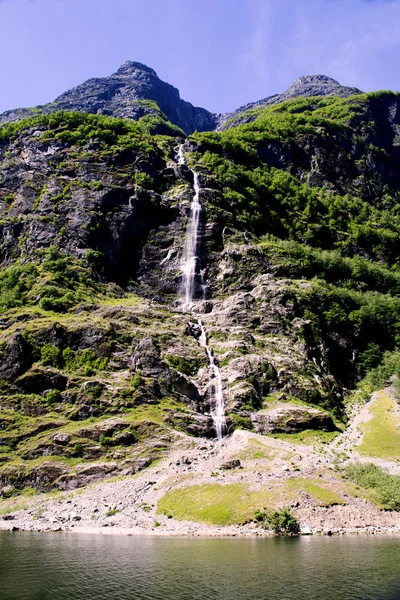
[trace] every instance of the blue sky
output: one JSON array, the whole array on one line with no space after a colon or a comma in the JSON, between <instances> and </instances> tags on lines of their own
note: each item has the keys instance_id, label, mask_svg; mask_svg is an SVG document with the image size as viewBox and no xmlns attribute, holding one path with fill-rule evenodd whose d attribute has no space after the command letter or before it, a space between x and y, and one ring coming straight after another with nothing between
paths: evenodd
<instances>
[{"instance_id":1,"label":"blue sky","mask_svg":"<svg viewBox=\"0 0 400 600\"><path fill-rule=\"evenodd\" d=\"M217 112L230 111L247 102L283 91L300 75L321 73L364 90L389 89L399 90L400 22L400 0L0 0L0 112L20 106L30 106L51 101L64 91L91 77L105 76L116 71L121 63L128 59L143 62L155 69L160 77L179 88L183 99Z\"/></svg>"}]
</instances>

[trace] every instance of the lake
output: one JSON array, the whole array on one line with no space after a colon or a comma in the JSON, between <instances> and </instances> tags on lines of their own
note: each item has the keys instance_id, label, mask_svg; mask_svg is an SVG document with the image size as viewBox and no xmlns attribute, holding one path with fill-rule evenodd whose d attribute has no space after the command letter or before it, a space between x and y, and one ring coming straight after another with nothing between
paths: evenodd
<instances>
[{"instance_id":1,"label":"lake","mask_svg":"<svg viewBox=\"0 0 400 600\"><path fill-rule=\"evenodd\" d=\"M0 600L7 600L126 600L233 600L238 599L253 600L270 599L293 600L375 600L400 599L400 538L383 536L307 537L288 539L263 538L227 539L136 537L0 531Z\"/></svg>"}]
</instances>

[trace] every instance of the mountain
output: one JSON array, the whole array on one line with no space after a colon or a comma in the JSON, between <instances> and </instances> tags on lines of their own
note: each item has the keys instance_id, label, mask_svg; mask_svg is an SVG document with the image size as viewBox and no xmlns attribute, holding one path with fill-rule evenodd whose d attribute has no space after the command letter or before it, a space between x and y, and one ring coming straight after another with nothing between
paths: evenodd
<instances>
[{"instance_id":1,"label":"mountain","mask_svg":"<svg viewBox=\"0 0 400 600\"><path fill-rule=\"evenodd\" d=\"M283 94L276 95L246 105L233 112L224 115L214 114L202 108L195 107L181 99L178 90L158 77L155 71L141 63L127 60L116 73L108 77L91 79L61 95L49 104L34 108L9 110L0 115L0 124L40 114L48 114L59 111L79 111L137 120L146 115L160 116L183 130L187 135L197 131L207 131L223 127L227 121L235 125L246 121L247 116L243 117L242 113L255 108L279 103L290 98L329 95L344 97L361 93L359 89L342 86L331 78L321 75L299 77Z\"/></svg>"},{"instance_id":2,"label":"mountain","mask_svg":"<svg viewBox=\"0 0 400 600\"><path fill-rule=\"evenodd\" d=\"M249 122L251 116L247 111L257 108L280 103L287 100L299 97L324 96L330 95L345 98L354 95L363 93L357 88L343 86L333 79L324 75L313 75L309 76L303 76L296 79L285 92L271 96L255 102L249 103L239 108L232 113L225 114L219 120L219 128L223 127L228 120L230 126L238 125L242 123Z\"/></svg>"},{"instance_id":3,"label":"mountain","mask_svg":"<svg viewBox=\"0 0 400 600\"><path fill-rule=\"evenodd\" d=\"M122 513L112 521L124 527L134 523L148 531L156 520L168 531L182 518L203 521L218 524L250 523L255 508L291 506L313 531L340 531L346 519L357 527L399 527L397 512L382 513L373 506L399 510L398 480L400 341L399 201L400 197L400 95L392 92L350 93L326 78L301 78L284 101L245 108L242 123L225 122L224 130L197 131L186 137L177 121L167 119L173 104L146 105L149 111L120 118L129 105L120 86L121 106L115 93L99 107L98 98L115 79L132 91L132 77L139 79L144 99L157 80L153 71L129 62L117 76L84 85L60 97L57 108L0 126L0 488L6 512L12 512L21 496L55 490L68 491L111 476L136 477L102 487L98 498L110 498L98 507L91 490L75 500L83 514L72 517L67 499L51 504L44 521L34 519L35 508L9 517L13 525L24 528L71 527L80 517L85 525L108 524L103 504ZM122 111L118 118L97 112L111 106ZM339 93L314 95L316 89ZM212 506L216 507L204 516L204 506Z\"/></svg>"},{"instance_id":4,"label":"mountain","mask_svg":"<svg viewBox=\"0 0 400 600\"><path fill-rule=\"evenodd\" d=\"M138 62L127 61L120 67L116 73L108 77L91 79L56 98L54 102L37 108L37 113L47 114L61 110L70 111L81 111L89 113L109 115L115 117L137 119L147 114L157 114L161 111L171 122L179 127L188 135L196 130L201 131L215 129L217 117L205 109L198 108L180 98L179 91L171 85L162 81L154 70ZM31 109L18 109L9 111L0 115L0 122L6 122L30 116L36 112Z\"/></svg>"}]
</instances>

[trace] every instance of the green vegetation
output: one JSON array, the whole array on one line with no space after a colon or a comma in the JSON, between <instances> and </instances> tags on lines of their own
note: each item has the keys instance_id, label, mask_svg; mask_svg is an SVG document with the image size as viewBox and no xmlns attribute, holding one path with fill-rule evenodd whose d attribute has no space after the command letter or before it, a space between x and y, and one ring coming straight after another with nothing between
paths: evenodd
<instances>
[{"instance_id":1,"label":"green vegetation","mask_svg":"<svg viewBox=\"0 0 400 600\"><path fill-rule=\"evenodd\" d=\"M72 145L83 145L93 141L102 142L107 148L124 148L158 155L159 151L155 138L151 135L155 130L158 134L161 124L163 128L162 133L171 136L182 135L182 131L168 121L159 116L148 116L138 121L110 117L79 112L70 112L61 111L50 114L30 117L0 126L0 140L13 139L22 132L33 127L43 127L42 138L46 140L57 139Z\"/></svg>"},{"instance_id":2,"label":"green vegetation","mask_svg":"<svg viewBox=\"0 0 400 600\"><path fill-rule=\"evenodd\" d=\"M165 356L166 362L172 367L178 371L186 375L191 376L196 374L200 366L200 361L195 359L188 359L184 357L169 354Z\"/></svg>"},{"instance_id":3,"label":"green vegetation","mask_svg":"<svg viewBox=\"0 0 400 600\"><path fill-rule=\"evenodd\" d=\"M272 529L276 535L298 535L300 531L300 525L288 507L284 507L284 508L277 510L267 512L265 511L256 510L254 516L256 521L260 523L265 529Z\"/></svg>"},{"instance_id":4,"label":"green vegetation","mask_svg":"<svg viewBox=\"0 0 400 600\"><path fill-rule=\"evenodd\" d=\"M344 502L340 496L335 492L328 488L320 485L314 481L307 479L294 477L286 480L285 485L286 489L290 491L304 492L313 497L320 505L327 506L340 504L344 504Z\"/></svg>"},{"instance_id":5,"label":"green vegetation","mask_svg":"<svg viewBox=\"0 0 400 600\"><path fill-rule=\"evenodd\" d=\"M253 424L250 418L251 417L244 417L240 415L233 413L229 413L228 417L230 418L232 424L232 428L235 429L239 429L248 430L250 431L254 429Z\"/></svg>"},{"instance_id":6,"label":"green vegetation","mask_svg":"<svg viewBox=\"0 0 400 600\"><path fill-rule=\"evenodd\" d=\"M399 191L395 185L389 185L377 170L369 168L370 161L388 161L391 141L381 136L377 144L377 125L365 115L397 97L389 93L359 95L351 98L300 98L267 108L259 107L236 117L250 122L219 132L194 133L192 137L201 149L192 154L191 161L216 189L215 200L219 207L231 214L233 222L252 233L265 262L272 265L276 276L309 281L308 287L294 284L287 294L287 300L294 304L296 315L306 321L299 333L311 347L322 343L327 349L324 359L334 377L347 387L354 386L358 379L380 364L384 352L400 350L400 264L398 258L397 243L400 233ZM317 156L322 172L318 185L309 185L306 179ZM330 398L323 402L330 409L337 400ZM311 147L316 156L307 155ZM357 160L352 150L356 144Z\"/></svg>"},{"instance_id":7,"label":"green vegetation","mask_svg":"<svg viewBox=\"0 0 400 600\"><path fill-rule=\"evenodd\" d=\"M86 349L81 351L76 352L69 348L62 350L50 344L46 344L41 349L41 357L40 361L43 366L50 366L62 368L69 372L77 372L82 371L84 375L88 376L93 375L96 371L105 369L108 362L108 358L99 358L90 350Z\"/></svg>"},{"instance_id":8,"label":"green vegetation","mask_svg":"<svg viewBox=\"0 0 400 600\"><path fill-rule=\"evenodd\" d=\"M208 176L222 186L226 209L236 213L240 222L258 235L270 233L280 238L289 238L326 249L336 247L346 255L351 255L356 248L361 248L378 261L382 255L395 257L395 239L399 232L400 222L395 197L390 189L385 190L380 202L372 206L369 202L348 194L334 193L327 188L312 188L287 172L269 165L268 144L276 143L284 155L287 151L287 142L298 143L305 137L316 146L330 145L331 151L343 155L342 144L347 146L347 137L355 133L350 124L368 111L369 104L373 102L373 98L366 95L350 99L331 98L291 100L279 106L261 110L256 121L218 133L197 133L192 136L202 145L202 154L196 152L193 157ZM345 155L341 167L346 172L354 170L351 158ZM340 180L342 174L337 171L331 174L335 180ZM365 150L366 158L371 149L366 145ZM332 165L333 172L337 169L337 165ZM329 163L329 156L324 157Z\"/></svg>"},{"instance_id":9,"label":"green vegetation","mask_svg":"<svg viewBox=\"0 0 400 600\"><path fill-rule=\"evenodd\" d=\"M381 504L390 509L400 511L400 476L390 475L381 468L373 464L353 464L344 470L345 476L363 488L372 489L376 496L376 501Z\"/></svg>"},{"instance_id":10,"label":"green vegetation","mask_svg":"<svg viewBox=\"0 0 400 600\"><path fill-rule=\"evenodd\" d=\"M280 433L268 434L275 439L279 439L290 442L295 443L300 443L312 445L317 444L324 444L329 443L339 435L339 432L329 432L314 430L304 430L297 433L286 434L288 433Z\"/></svg>"},{"instance_id":11,"label":"green vegetation","mask_svg":"<svg viewBox=\"0 0 400 600\"><path fill-rule=\"evenodd\" d=\"M170 490L161 499L158 504L158 512L179 520L187 520L204 522L208 524L223 525L242 523L251 519L257 506L268 499L268 493L250 491L245 485L237 484L224 485L212 484L205 484Z\"/></svg>"},{"instance_id":12,"label":"green vegetation","mask_svg":"<svg viewBox=\"0 0 400 600\"><path fill-rule=\"evenodd\" d=\"M392 380L393 385L398 392L400 388L400 354L399 350L394 352L383 352L381 364L375 368L371 369L361 383L359 387L366 399L368 399L372 392L383 388Z\"/></svg>"},{"instance_id":13,"label":"green vegetation","mask_svg":"<svg viewBox=\"0 0 400 600\"><path fill-rule=\"evenodd\" d=\"M111 509L106 512L106 516L109 517L116 515L119 511L118 509Z\"/></svg>"},{"instance_id":14,"label":"green vegetation","mask_svg":"<svg viewBox=\"0 0 400 600\"><path fill-rule=\"evenodd\" d=\"M53 247L41 252L41 263L34 263L16 264L10 267L0 270L0 309L7 309L22 306L37 305L46 311L65 312L70 308L85 300L93 299L94 295L102 290L104 286L97 282L97 276L87 261L75 259L62 253L59 249Z\"/></svg>"},{"instance_id":15,"label":"green vegetation","mask_svg":"<svg viewBox=\"0 0 400 600\"><path fill-rule=\"evenodd\" d=\"M369 421L359 426L364 435L361 444L357 447L357 451L365 455L373 457L389 459L400 459L400 412L399 407L395 401L385 392L380 392L378 396L371 401L370 410L372 417Z\"/></svg>"},{"instance_id":16,"label":"green vegetation","mask_svg":"<svg viewBox=\"0 0 400 600\"><path fill-rule=\"evenodd\" d=\"M139 387L144 385L145 383L145 379L141 376L139 372L136 372L131 380L130 385L130 386L133 390L137 390Z\"/></svg>"}]
</instances>

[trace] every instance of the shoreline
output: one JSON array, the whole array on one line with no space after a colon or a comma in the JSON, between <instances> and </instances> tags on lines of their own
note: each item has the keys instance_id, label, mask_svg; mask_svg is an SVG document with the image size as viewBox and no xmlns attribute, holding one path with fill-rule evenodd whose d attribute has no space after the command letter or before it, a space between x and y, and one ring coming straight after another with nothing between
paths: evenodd
<instances>
[{"instance_id":1,"label":"shoreline","mask_svg":"<svg viewBox=\"0 0 400 600\"><path fill-rule=\"evenodd\" d=\"M200 522L170 519L157 514L158 521L154 522L154 515L148 515L147 519L140 522L118 516L109 521L102 519L97 525L84 518L79 510L65 518L56 517L50 506L47 514L32 518L32 508L9 514L0 519L0 530L19 532L17 531L44 533L71 533L95 535L115 535L132 536L206 538L250 538L273 537L277 535L271 530L262 528L255 520L245 524L211 525ZM383 510L375 507L364 507L364 511L346 504L327 507L300 507L292 512L300 524L300 533L296 537L366 535L400 535L400 512Z\"/></svg>"},{"instance_id":2,"label":"shoreline","mask_svg":"<svg viewBox=\"0 0 400 600\"><path fill-rule=\"evenodd\" d=\"M137 527L127 528L94 527L42 528L22 528L14 525L6 526L0 523L0 531L8 531L14 533L46 533L92 535L119 536L132 537L163 537L186 538L190 539L197 538L207 539L260 538L289 537L333 537L372 536L389 536L400 537L400 527L386 528L355 528L343 529L335 531L309 532L301 532L297 535L279 536L268 530L259 530L251 532L243 532L239 531L235 532L220 531L212 532L177 532L172 530L164 531L142 529Z\"/></svg>"}]
</instances>

